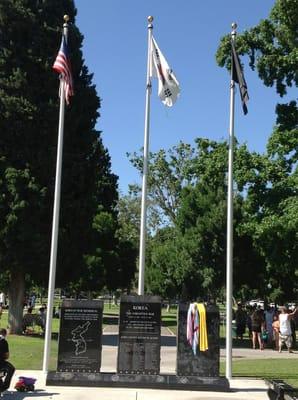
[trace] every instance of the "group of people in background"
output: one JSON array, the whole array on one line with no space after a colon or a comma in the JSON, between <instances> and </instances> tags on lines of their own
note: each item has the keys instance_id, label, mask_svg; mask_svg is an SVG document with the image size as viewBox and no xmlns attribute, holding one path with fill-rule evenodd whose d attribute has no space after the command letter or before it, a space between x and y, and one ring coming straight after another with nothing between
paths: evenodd
<instances>
[{"instance_id":1,"label":"group of people in background","mask_svg":"<svg viewBox=\"0 0 298 400\"><path fill-rule=\"evenodd\" d=\"M265 346L269 348L272 348L281 352L284 344L290 353L291 352L296 343L296 327L298 327L298 306L291 312L284 306L278 308L268 306L264 309L256 305L252 307L243 307L242 303L238 303L234 316L236 324L236 337L242 339L247 327L249 336L252 341L252 345L253 349L258 349L263 350Z\"/></svg>"},{"instance_id":2,"label":"group of people in background","mask_svg":"<svg viewBox=\"0 0 298 400\"><path fill-rule=\"evenodd\" d=\"M33 326L35 325L39 326L42 330L43 331L45 330L46 320L46 304L43 304L39 309L38 313L33 313L33 309L30 305L27 309L24 315L23 314L22 329L23 333L26 333L28 328Z\"/></svg>"}]
</instances>

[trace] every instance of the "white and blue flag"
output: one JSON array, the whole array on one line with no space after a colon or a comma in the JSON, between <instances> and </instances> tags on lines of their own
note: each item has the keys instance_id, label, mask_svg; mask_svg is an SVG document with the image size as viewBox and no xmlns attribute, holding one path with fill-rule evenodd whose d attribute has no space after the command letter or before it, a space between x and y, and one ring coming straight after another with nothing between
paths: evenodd
<instances>
[{"instance_id":1,"label":"white and blue flag","mask_svg":"<svg viewBox=\"0 0 298 400\"><path fill-rule=\"evenodd\" d=\"M163 103L170 108L175 103L178 97L180 92L179 83L173 71L169 66L165 58L159 48L154 38L152 37L151 49L151 53L152 57L151 60L151 64L150 77L158 77L158 95Z\"/></svg>"}]
</instances>

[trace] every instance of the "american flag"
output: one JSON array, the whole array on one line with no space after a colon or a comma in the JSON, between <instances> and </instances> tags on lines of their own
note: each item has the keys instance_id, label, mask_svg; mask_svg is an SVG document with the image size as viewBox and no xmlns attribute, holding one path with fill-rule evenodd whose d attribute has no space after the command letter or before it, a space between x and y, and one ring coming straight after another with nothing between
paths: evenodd
<instances>
[{"instance_id":1,"label":"american flag","mask_svg":"<svg viewBox=\"0 0 298 400\"><path fill-rule=\"evenodd\" d=\"M61 84L62 84L60 88L64 90L66 103L69 104L70 95L71 97L74 94L73 89L73 82L71 70L71 66L68 54L68 49L66 41L63 34L60 49L58 53L57 57L53 65L53 69L60 74Z\"/></svg>"}]
</instances>

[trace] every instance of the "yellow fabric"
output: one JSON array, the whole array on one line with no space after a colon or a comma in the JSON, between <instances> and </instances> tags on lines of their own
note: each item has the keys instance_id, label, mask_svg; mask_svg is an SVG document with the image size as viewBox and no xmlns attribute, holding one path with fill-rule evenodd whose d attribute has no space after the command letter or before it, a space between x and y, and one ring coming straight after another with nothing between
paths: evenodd
<instances>
[{"instance_id":1,"label":"yellow fabric","mask_svg":"<svg viewBox=\"0 0 298 400\"><path fill-rule=\"evenodd\" d=\"M197 303L197 309L199 313L199 347L200 351L204 351L208 350L208 341L207 332L206 315L206 311L205 307L203 303Z\"/></svg>"}]
</instances>

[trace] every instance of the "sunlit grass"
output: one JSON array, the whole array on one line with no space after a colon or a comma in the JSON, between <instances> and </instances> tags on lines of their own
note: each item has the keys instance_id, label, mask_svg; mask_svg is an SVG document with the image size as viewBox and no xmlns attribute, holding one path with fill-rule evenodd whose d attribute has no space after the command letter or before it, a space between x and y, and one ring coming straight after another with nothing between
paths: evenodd
<instances>
[{"instance_id":1,"label":"sunlit grass","mask_svg":"<svg viewBox=\"0 0 298 400\"><path fill-rule=\"evenodd\" d=\"M259 378L271 380L283 380L294 387L298 387L298 359L277 359L271 358L269 359L247 360L249 359L233 361L232 366L232 371L233 377L242 377ZM220 366L220 372L223 376L225 373L225 363L221 361Z\"/></svg>"},{"instance_id":2,"label":"sunlit grass","mask_svg":"<svg viewBox=\"0 0 298 400\"><path fill-rule=\"evenodd\" d=\"M246 359L233 361L232 368L234 377L246 377L266 379L276 379L283 380L294 387L298 387L298 360L297 359L264 359L252 360ZM10 346L10 359L17 369L21 369L38 370L42 369L42 363L44 347L44 340L43 336L27 336L9 335L8 339ZM166 309L162 310L163 325L170 329L175 335L177 331L177 309L173 308L168 313ZM104 324L113 324L118 323L119 306L105 304L104 313ZM58 341L56 338L51 344L50 364L48 369L55 370L57 363ZM53 319L52 331L55 337L59 330L60 320L56 318ZM7 327L7 312L4 312L0 321L0 327ZM244 342L241 342L241 347L250 347L250 341L246 335ZM225 373L225 362L220 362L220 372L223 377ZM223 341L225 336L225 329L221 324L220 329L221 340ZM239 347L240 343L234 341L235 346Z\"/></svg>"}]
</instances>

